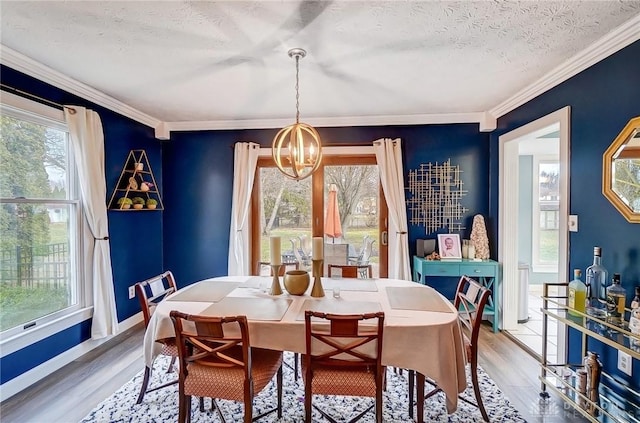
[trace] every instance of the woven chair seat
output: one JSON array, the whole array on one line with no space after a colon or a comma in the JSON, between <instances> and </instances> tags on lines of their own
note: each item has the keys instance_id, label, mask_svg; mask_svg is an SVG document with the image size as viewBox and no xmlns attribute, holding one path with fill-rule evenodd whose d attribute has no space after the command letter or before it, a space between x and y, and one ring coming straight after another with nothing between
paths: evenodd
<instances>
[{"instance_id":1,"label":"woven chair seat","mask_svg":"<svg viewBox=\"0 0 640 423\"><path fill-rule=\"evenodd\" d=\"M161 354L174 357L178 357L178 349L175 340L175 338L167 338L160 341L157 341L162 343L162 347Z\"/></svg>"},{"instance_id":2,"label":"woven chair seat","mask_svg":"<svg viewBox=\"0 0 640 423\"><path fill-rule=\"evenodd\" d=\"M204 361L189 363L187 367L189 376L185 382L185 395L217 398L238 401L243 401L244 395L244 368L213 367ZM282 352L257 348L251 348L251 373L254 384L254 391L259 392L268 384L282 363ZM235 352L227 355L236 358L241 358L243 352L238 348Z\"/></svg>"},{"instance_id":3,"label":"woven chair seat","mask_svg":"<svg viewBox=\"0 0 640 423\"><path fill-rule=\"evenodd\" d=\"M311 389L314 394L329 395L358 396L364 396L375 397L376 393L376 386L375 373L372 371L366 371L361 367L355 369L343 368L338 368L334 369L324 368L315 370L313 374ZM303 356L302 363L302 374L306 384L306 364Z\"/></svg>"}]
</instances>

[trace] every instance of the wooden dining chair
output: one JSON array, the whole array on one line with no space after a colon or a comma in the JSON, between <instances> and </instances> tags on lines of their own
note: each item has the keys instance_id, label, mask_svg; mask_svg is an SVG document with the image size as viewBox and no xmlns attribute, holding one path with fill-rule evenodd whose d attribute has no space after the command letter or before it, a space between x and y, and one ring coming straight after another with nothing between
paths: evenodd
<instances>
[{"instance_id":1,"label":"wooden dining chair","mask_svg":"<svg viewBox=\"0 0 640 423\"><path fill-rule=\"evenodd\" d=\"M149 326L149 322L158 302L176 291L177 288L174 277L171 271L167 271L163 273L143 281L135 284L135 289L136 295L139 301L143 316L145 329ZM152 368L146 365L140 392L136 402L138 405L142 402L145 394L174 384L179 382L177 379L153 388L148 388L149 381L151 377ZM174 337L156 341L162 343L162 349L160 354L172 357L166 373L170 373L173 369L178 353Z\"/></svg>"},{"instance_id":2,"label":"wooden dining chair","mask_svg":"<svg viewBox=\"0 0 640 423\"><path fill-rule=\"evenodd\" d=\"M179 423L190 421L191 409L191 396L211 397L221 421L226 421L215 398L244 402L244 422L248 423L277 411L278 418L282 418L282 372L283 352L251 347L247 320L246 316L219 317L190 315L173 310L169 313L175 330L180 362L179 381ZM277 374L277 406L253 418L253 403L254 395L260 393L272 379Z\"/></svg>"},{"instance_id":3,"label":"wooden dining chair","mask_svg":"<svg viewBox=\"0 0 640 423\"><path fill-rule=\"evenodd\" d=\"M344 278L349 278L372 279L372 267L370 264L366 265L350 265L328 264L328 277L337 276L341 276Z\"/></svg>"},{"instance_id":4,"label":"wooden dining chair","mask_svg":"<svg viewBox=\"0 0 640 423\"><path fill-rule=\"evenodd\" d=\"M485 306L491 293L491 291L473 279L467 276L462 276L459 281L454 298L454 306L458 311L459 321L461 325L467 358L469 364L476 403L474 403L463 396L459 396L460 399L479 408L484 421L488 423L489 419L482 400L478 379L477 367L478 363L478 341L483 312ZM417 404L417 411L418 423L422 423L424 407L424 400L441 391L437 385L437 381L427 380L424 375L418 372L416 395L418 399ZM409 369L409 415L413 418L413 391L414 371ZM436 387L425 395L424 390L425 381Z\"/></svg>"},{"instance_id":5,"label":"wooden dining chair","mask_svg":"<svg viewBox=\"0 0 640 423\"><path fill-rule=\"evenodd\" d=\"M350 423L360 419L375 406L376 423L382 422L382 394L386 368L382 366L381 361L384 320L384 312L362 314L344 315L329 314L306 310L305 317L306 351L302 359L302 371L305 387L305 422L310 423L312 412L312 394L327 395L362 396L375 397L375 403L351 420ZM337 421L315 405L313 407L332 423Z\"/></svg>"}]
</instances>

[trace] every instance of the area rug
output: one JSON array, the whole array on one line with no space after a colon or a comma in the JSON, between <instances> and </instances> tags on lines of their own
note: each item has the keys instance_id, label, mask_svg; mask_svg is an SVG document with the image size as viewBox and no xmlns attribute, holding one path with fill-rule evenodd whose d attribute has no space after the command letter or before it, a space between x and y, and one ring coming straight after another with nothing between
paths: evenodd
<instances>
[{"instance_id":1,"label":"area rug","mask_svg":"<svg viewBox=\"0 0 640 423\"><path fill-rule=\"evenodd\" d=\"M178 415L178 403L177 384L146 394L141 404L135 404L142 380L142 371L111 396L102 402L83 419L81 423L106 422L176 422ZM393 369L387 369L387 385L383 400L383 420L390 423L401 422L412 422L408 413L408 392L407 371L395 373ZM293 371L289 366L283 366L283 416L279 420L275 412L260 420L266 422L304 422L304 386L301 376L295 382ZM479 368L479 377L484 403L492 422L526 422L523 418L483 370ZM458 400L458 408L454 414L447 415L444 394L440 393L425 401L425 422L482 422L481 414L477 408L463 401ZM367 398L316 395L313 399L314 404L330 414L338 421L348 421L373 404L373 399ZM254 416L272 408L276 398L276 386L274 379L254 400ZM166 374L169 358L161 356L155 361L150 387L176 378L176 373ZM239 422L243 420L243 404L219 399L219 403L228 422ZM219 422L217 412L209 411L210 402L206 401L207 411L199 412L198 399L193 398L191 419L192 423ZM317 410L313 410L313 422L327 422ZM375 421L374 412L370 412L359 421L366 423ZM474 401L473 390L469 381L468 388L462 395ZM290 364L293 359L293 354L285 352L285 360Z\"/></svg>"}]
</instances>

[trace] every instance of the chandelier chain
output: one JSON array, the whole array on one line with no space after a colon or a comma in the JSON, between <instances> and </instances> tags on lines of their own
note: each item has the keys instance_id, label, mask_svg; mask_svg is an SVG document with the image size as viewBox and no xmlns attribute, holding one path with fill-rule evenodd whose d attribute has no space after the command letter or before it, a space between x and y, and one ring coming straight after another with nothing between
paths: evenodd
<instances>
[{"instance_id":1,"label":"chandelier chain","mask_svg":"<svg viewBox=\"0 0 640 423\"><path fill-rule=\"evenodd\" d=\"M297 54L295 58L296 62L296 83L295 87L296 93L296 124L299 123L299 114L300 116L299 108L299 62L300 56L298 55Z\"/></svg>"}]
</instances>

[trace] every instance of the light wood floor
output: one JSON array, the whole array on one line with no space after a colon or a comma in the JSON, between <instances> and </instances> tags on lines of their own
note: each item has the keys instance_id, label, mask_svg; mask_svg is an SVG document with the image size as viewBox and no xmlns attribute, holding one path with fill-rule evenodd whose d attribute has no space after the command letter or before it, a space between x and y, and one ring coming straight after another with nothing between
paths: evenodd
<instances>
[{"instance_id":1,"label":"light wood floor","mask_svg":"<svg viewBox=\"0 0 640 423\"><path fill-rule=\"evenodd\" d=\"M77 422L90 412L96 405L114 392L143 368L142 352L143 326L140 324L54 373L48 377L0 404L0 419L3 423L16 422L58 423ZM541 417L538 407L540 385L537 379L540 372L538 362L502 333L494 334L487 323L481 334L480 364L528 422L548 422L583 421L579 418L574 418L571 412L563 409L559 401L555 412Z\"/></svg>"}]
</instances>

